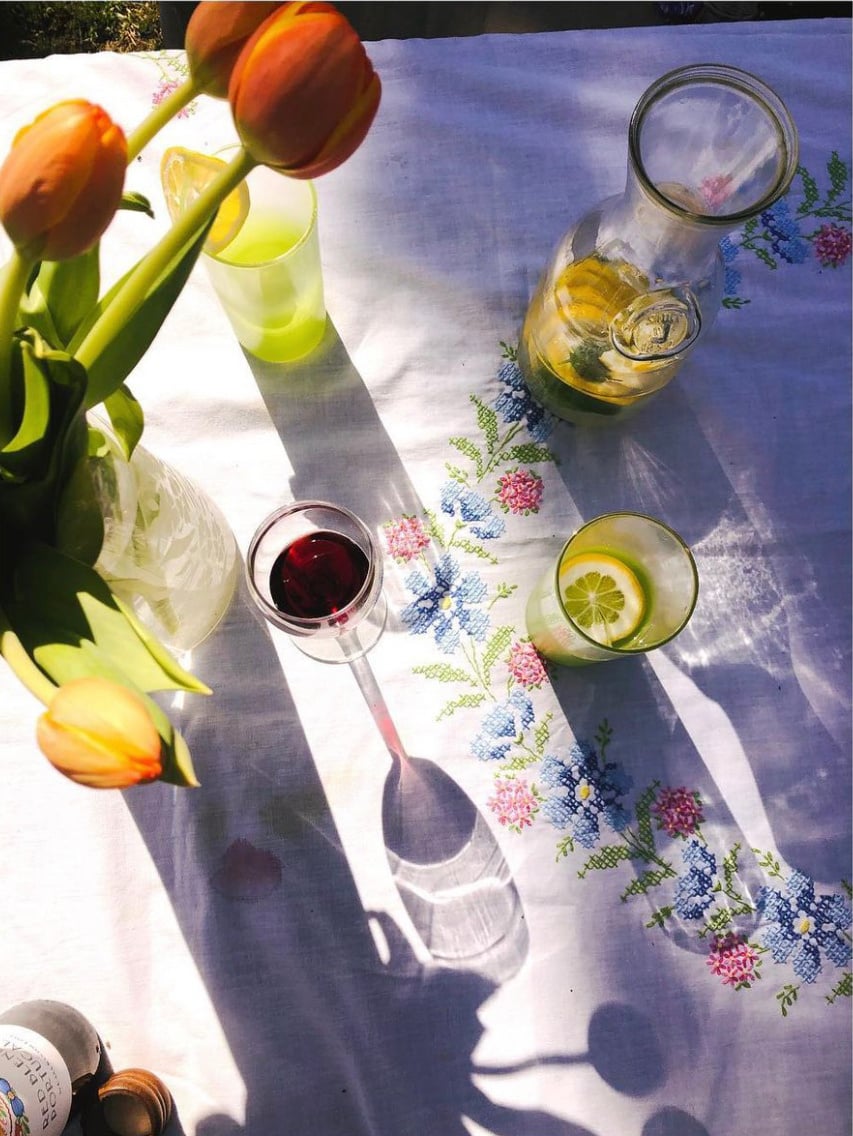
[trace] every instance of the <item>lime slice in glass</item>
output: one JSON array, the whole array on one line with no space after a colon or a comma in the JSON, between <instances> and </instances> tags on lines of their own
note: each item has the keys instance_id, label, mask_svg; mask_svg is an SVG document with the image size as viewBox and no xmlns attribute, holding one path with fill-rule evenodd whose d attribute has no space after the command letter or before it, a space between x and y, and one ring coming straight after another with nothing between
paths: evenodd
<instances>
[{"instance_id":1,"label":"lime slice in glass","mask_svg":"<svg viewBox=\"0 0 853 1136\"><path fill-rule=\"evenodd\" d=\"M646 610L646 598L643 588L634 572L622 561L606 553L586 552L568 558L560 564L559 584L565 610L576 624L591 638L605 646L617 644L634 633L642 621Z\"/></svg>"}]
</instances>

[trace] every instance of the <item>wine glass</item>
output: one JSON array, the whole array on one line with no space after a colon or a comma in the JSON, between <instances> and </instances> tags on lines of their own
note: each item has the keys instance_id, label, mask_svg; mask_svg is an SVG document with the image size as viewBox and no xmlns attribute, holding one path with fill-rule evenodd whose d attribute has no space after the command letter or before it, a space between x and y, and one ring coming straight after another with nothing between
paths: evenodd
<instances>
[{"instance_id":1,"label":"wine glass","mask_svg":"<svg viewBox=\"0 0 853 1136\"><path fill-rule=\"evenodd\" d=\"M355 514L340 506L325 501L298 501L275 510L260 524L249 545L246 568L249 591L256 605L270 623L287 633L296 647L316 660L328 663L345 663L360 658L376 643L384 627L388 607L382 591L383 573L381 554L368 528Z\"/></svg>"}]
</instances>

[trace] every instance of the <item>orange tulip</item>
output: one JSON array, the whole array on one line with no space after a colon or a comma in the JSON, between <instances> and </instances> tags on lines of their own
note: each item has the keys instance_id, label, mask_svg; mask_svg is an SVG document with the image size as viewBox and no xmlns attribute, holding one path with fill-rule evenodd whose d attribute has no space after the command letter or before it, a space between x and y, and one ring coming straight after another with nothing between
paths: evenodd
<instances>
[{"instance_id":1,"label":"orange tulip","mask_svg":"<svg viewBox=\"0 0 853 1136\"><path fill-rule=\"evenodd\" d=\"M0 220L20 253L28 258L58 261L70 258L90 249L106 230L121 201L127 158L126 140L122 131L101 108L84 100L70 100L56 104L18 132L0 172Z\"/></svg>"},{"instance_id":2,"label":"orange tulip","mask_svg":"<svg viewBox=\"0 0 853 1136\"><path fill-rule=\"evenodd\" d=\"M353 27L330 3L296 2L284 4L262 24L243 48L232 73L228 94L237 131L246 150L257 161L297 178L310 179L328 172L346 160L364 140L379 105L382 86Z\"/></svg>"},{"instance_id":3,"label":"orange tulip","mask_svg":"<svg viewBox=\"0 0 853 1136\"><path fill-rule=\"evenodd\" d=\"M142 699L126 687L105 679L92 676L69 681L60 687L37 724L37 744L56 769L75 782L95 788L124 788L159 777L162 771L160 736Z\"/></svg>"},{"instance_id":4,"label":"orange tulip","mask_svg":"<svg viewBox=\"0 0 853 1136\"><path fill-rule=\"evenodd\" d=\"M225 0L202 0L194 10L187 27L185 42L190 74L197 88L215 97L226 98L232 69L245 43L265 19L282 4L275 2L229 2Z\"/></svg>"}]
</instances>

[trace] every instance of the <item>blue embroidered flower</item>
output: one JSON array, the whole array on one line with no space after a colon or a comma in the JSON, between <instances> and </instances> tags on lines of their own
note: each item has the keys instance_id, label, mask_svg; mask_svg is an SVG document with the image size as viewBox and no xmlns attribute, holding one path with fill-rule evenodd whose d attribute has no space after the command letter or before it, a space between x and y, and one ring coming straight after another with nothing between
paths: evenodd
<instances>
[{"instance_id":1,"label":"blue embroidered flower","mask_svg":"<svg viewBox=\"0 0 853 1136\"><path fill-rule=\"evenodd\" d=\"M558 791L546 800L543 806L544 813L556 828L570 828L573 839L586 848L592 848L600 837L602 821L615 831L620 833L627 825L629 817L621 799L632 786L632 781L616 763L600 764L595 750L585 742L573 745L566 759L546 754L541 767L541 784Z\"/></svg>"},{"instance_id":2,"label":"blue embroidered flower","mask_svg":"<svg viewBox=\"0 0 853 1136\"><path fill-rule=\"evenodd\" d=\"M702 917L713 901L717 869L715 856L706 846L694 839L687 842L682 852L683 861L688 871L677 880L674 896L674 905L678 915L687 919L697 919Z\"/></svg>"},{"instance_id":3,"label":"blue embroidered flower","mask_svg":"<svg viewBox=\"0 0 853 1136\"><path fill-rule=\"evenodd\" d=\"M493 539L502 535L506 527L505 520L494 513L490 504L482 495L452 480L445 483L441 491L441 508L444 513L451 516L458 515L461 521L468 525L473 534L483 540Z\"/></svg>"},{"instance_id":4,"label":"blue embroidered flower","mask_svg":"<svg viewBox=\"0 0 853 1136\"><path fill-rule=\"evenodd\" d=\"M771 250L788 263L795 264L804 262L809 253L809 243L802 237L797 220L791 217L787 201L782 199L760 215L760 219L771 239Z\"/></svg>"},{"instance_id":5,"label":"blue embroidered flower","mask_svg":"<svg viewBox=\"0 0 853 1136\"><path fill-rule=\"evenodd\" d=\"M762 926L759 932L760 943L771 950L775 962L785 962L791 957L794 973L807 983L814 982L821 969L821 952L837 966L847 965L851 958L851 946L844 933L851 927L851 909L839 895L815 895L814 880L795 870L786 881L786 894L768 887L762 888L757 896L757 906L762 915Z\"/></svg>"},{"instance_id":6,"label":"blue embroidered flower","mask_svg":"<svg viewBox=\"0 0 853 1136\"><path fill-rule=\"evenodd\" d=\"M505 702L490 710L483 722L481 729L472 742L471 748L472 754L481 760L503 760L512 745L533 722L535 717L532 701L527 694L520 690L514 690Z\"/></svg>"},{"instance_id":7,"label":"blue embroidered flower","mask_svg":"<svg viewBox=\"0 0 853 1136\"><path fill-rule=\"evenodd\" d=\"M513 423L525 420L528 431L535 441L544 442L552 432L554 424L554 418L532 398L517 362L509 360L501 366L497 376L503 388L494 403L494 408L505 423Z\"/></svg>"},{"instance_id":8,"label":"blue embroidered flower","mask_svg":"<svg viewBox=\"0 0 853 1136\"><path fill-rule=\"evenodd\" d=\"M739 270L733 267L733 263L740 252L740 248L730 237L726 237L719 243L724 265L724 295L729 296L736 295L740 289L741 279L741 274Z\"/></svg>"},{"instance_id":9,"label":"blue embroidered flower","mask_svg":"<svg viewBox=\"0 0 853 1136\"><path fill-rule=\"evenodd\" d=\"M483 602L488 592L478 573L470 572L463 574L458 564L449 554L445 554L436 566L434 582L421 571L416 570L407 575L405 586L418 597L401 611L401 618L412 634L423 634L432 629L438 647L445 653L450 654L457 648L462 631L480 642L485 638L489 625L488 613L473 606Z\"/></svg>"}]
</instances>

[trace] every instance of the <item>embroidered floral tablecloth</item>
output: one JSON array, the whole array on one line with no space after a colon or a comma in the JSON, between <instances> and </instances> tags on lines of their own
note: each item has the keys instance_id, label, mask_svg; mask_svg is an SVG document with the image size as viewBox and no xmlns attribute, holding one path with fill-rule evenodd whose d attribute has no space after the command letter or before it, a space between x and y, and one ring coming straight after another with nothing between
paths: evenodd
<instances>
[{"instance_id":1,"label":"embroidered floral tablecloth","mask_svg":"<svg viewBox=\"0 0 853 1136\"><path fill-rule=\"evenodd\" d=\"M393 761L350 668L315 665L259 623L242 588L222 626L188 660L216 694L172 705L196 755L203 788L178 792L157 784L122 795L88 793L62 781L37 754L33 702L6 674L0 676L3 762L11 804L3 830L7 923L1 946L5 1002L46 995L77 1003L102 1030L114 1064L149 1066L169 1083L186 1136L312 1131L325 1136L491 1133L519 1136L846 1135L851 1130L850 601L851 148L849 20L817 19L370 44L385 92L376 126L353 160L318 183L329 331L318 355L286 369L254 362L237 347L201 265L130 383L147 411L146 445L196 479L223 507L243 551L262 516L292 498L332 499L353 508L377 531L385 551L389 624L361 679L377 716L390 715L412 758L395 812ZM723 311L682 374L643 415L614 430L584 431L553 420L529 397L515 359L520 321L539 272L568 223L624 184L628 117L645 88L668 69L709 60L752 70L781 94L800 129L800 161L790 195L722 243L727 270ZM691 544L700 573L700 601L679 639L646 657L568 671L546 666L527 638L523 610L532 585L579 522L618 508L659 515ZM1 64L0 143L52 101L76 95L102 102L129 130L185 73L183 55L64 57ZM120 272L166 222L159 192L159 157L168 144L213 151L233 138L225 105L197 100L131 166L129 185L152 198L157 217L121 216L104 247L105 271Z\"/></svg>"}]
</instances>

